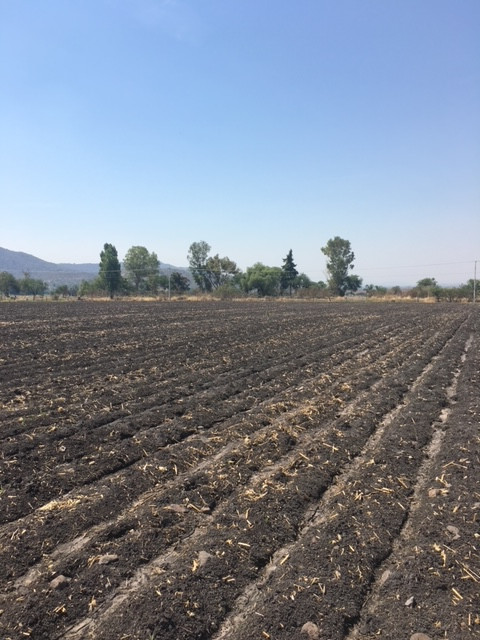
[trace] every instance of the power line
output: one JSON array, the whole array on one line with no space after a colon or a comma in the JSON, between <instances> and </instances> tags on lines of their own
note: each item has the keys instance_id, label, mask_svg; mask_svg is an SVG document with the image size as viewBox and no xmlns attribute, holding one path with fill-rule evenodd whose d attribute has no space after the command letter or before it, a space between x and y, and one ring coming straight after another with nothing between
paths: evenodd
<instances>
[{"instance_id":1,"label":"power line","mask_svg":"<svg viewBox=\"0 0 480 640\"><path fill-rule=\"evenodd\" d=\"M392 269L411 268L443 266L456 265L460 265L473 264L475 260L471 260L467 261L448 262L432 263L417 264L407 265L394 265L382 266L370 267L356 264L356 269L361 270L381 270Z\"/></svg>"}]
</instances>

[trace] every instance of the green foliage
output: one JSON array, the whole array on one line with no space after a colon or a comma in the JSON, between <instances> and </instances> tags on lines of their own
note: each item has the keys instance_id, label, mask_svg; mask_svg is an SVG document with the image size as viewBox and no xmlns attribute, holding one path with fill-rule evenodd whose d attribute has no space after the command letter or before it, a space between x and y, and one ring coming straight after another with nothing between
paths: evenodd
<instances>
[{"instance_id":1,"label":"green foliage","mask_svg":"<svg viewBox=\"0 0 480 640\"><path fill-rule=\"evenodd\" d=\"M435 297L439 300L440 292L439 287L435 278L423 278L417 282L416 286L411 293L417 297L422 298Z\"/></svg>"},{"instance_id":2,"label":"green foliage","mask_svg":"<svg viewBox=\"0 0 480 640\"><path fill-rule=\"evenodd\" d=\"M209 253L211 248L209 244L204 241L191 243L187 257L190 269L195 282L202 292L210 292L215 289L228 283L235 276L239 274L239 270L235 262L226 257L221 257L217 254L210 258Z\"/></svg>"},{"instance_id":3,"label":"green foliage","mask_svg":"<svg viewBox=\"0 0 480 640\"><path fill-rule=\"evenodd\" d=\"M241 288L247 293L256 291L259 296L274 296L279 294L281 285L282 269L278 267L269 267L261 263L257 263L247 269L241 278Z\"/></svg>"},{"instance_id":4,"label":"green foliage","mask_svg":"<svg viewBox=\"0 0 480 640\"><path fill-rule=\"evenodd\" d=\"M302 298L313 299L323 299L329 297L330 292L326 284L322 281L318 282L319 283L310 281L310 284L304 286L299 288L297 295Z\"/></svg>"},{"instance_id":5,"label":"green foliage","mask_svg":"<svg viewBox=\"0 0 480 640\"><path fill-rule=\"evenodd\" d=\"M299 273L295 278L294 285L295 283L295 289L306 289L310 288L316 284L304 273Z\"/></svg>"},{"instance_id":6,"label":"green foliage","mask_svg":"<svg viewBox=\"0 0 480 640\"><path fill-rule=\"evenodd\" d=\"M215 289L211 294L215 297L224 300L236 298L244 296L244 293L235 285L233 281L230 281L221 285Z\"/></svg>"},{"instance_id":7,"label":"green foliage","mask_svg":"<svg viewBox=\"0 0 480 640\"><path fill-rule=\"evenodd\" d=\"M169 276L168 276L164 274L160 274L157 278L157 284L158 288L165 290L168 290L169 286Z\"/></svg>"},{"instance_id":8,"label":"green foliage","mask_svg":"<svg viewBox=\"0 0 480 640\"><path fill-rule=\"evenodd\" d=\"M417 287L420 288L428 289L437 286L437 282L435 278L423 278L417 282Z\"/></svg>"},{"instance_id":9,"label":"green foliage","mask_svg":"<svg viewBox=\"0 0 480 640\"><path fill-rule=\"evenodd\" d=\"M387 288L382 286L370 284L369 285L365 285L364 290L366 293L367 297L384 297L387 293Z\"/></svg>"},{"instance_id":10,"label":"green foliage","mask_svg":"<svg viewBox=\"0 0 480 640\"><path fill-rule=\"evenodd\" d=\"M99 275L100 286L107 291L111 298L113 298L115 293L118 292L121 287L122 282L121 271L121 266L118 258L118 254L116 249L113 244L105 243L103 249L100 254Z\"/></svg>"},{"instance_id":11,"label":"green foliage","mask_svg":"<svg viewBox=\"0 0 480 640\"><path fill-rule=\"evenodd\" d=\"M211 290L211 285L208 277L207 276L207 267L206 265L209 253L211 248L209 244L204 241L193 242L190 246L187 256L192 277L199 288L203 292Z\"/></svg>"},{"instance_id":12,"label":"green foliage","mask_svg":"<svg viewBox=\"0 0 480 640\"><path fill-rule=\"evenodd\" d=\"M352 274L345 277L344 281L345 293L350 292L354 292L362 288L362 279L357 275Z\"/></svg>"},{"instance_id":13,"label":"green foliage","mask_svg":"<svg viewBox=\"0 0 480 640\"><path fill-rule=\"evenodd\" d=\"M181 293L189 291L190 287L190 282L187 277L176 271L171 273L170 280L170 290L173 292Z\"/></svg>"},{"instance_id":14,"label":"green foliage","mask_svg":"<svg viewBox=\"0 0 480 640\"><path fill-rule=\"evenodd\" d=\"M156 293L160 285L159 276L159 268L160 264L156 252L149 253L145 247L141 246L132 246L127 252L123 263L127 275L127 279L132 285L136 293L145 292Z\"/></svg>"},{"instance_id":15,"label":"green foliage","mask_svg":"<svg viewBox=\"0 0 480 640\"><path fill-rule=\"evenodd\" d=\"M18 282L14 276L5 271L0 273L0 293L8 297L12 295L17 295L20 291L20 287Z\"/></svg>"},{"instance_id":16,"label":"green foliage","mask_svg":"<svg viewBox=\"0 0 480 640\"><path fill-rule=\"evenodd\" d=\"M457 287L443 288L442 291L442 297L448 301L452 302L455 301L466 300L471 302L473 301L474 285L474 280L469 278L468 282ZM477 284L477 300L478 298L478 282Z\"/></svg>"},{"instance_id":17,"label":"green foliage","mask_svg":"<svg viewBox=\"0 0 480 640\"><path fill-rule=\"evenodd\" d=\"M474 290L476 290L476 297L478 301L479 293L480 295L478 280L475 287L475 282L473 278L468 280L467 284L462 284L459 288L461 292L463 297L473 302Z\"/></svg>"},{"instance_id":18,"label":"green foliage","mask_svg":"<svg viewBox=\"0 0 480 640\"><path fill-rule=\"evenodd\" d=\"M29 273L25 273L23 278L18 281L19 288L21 295L32 295L34 299L38 295L43 296L48 289L47 283L39 279L35 279L31 277Z\"/></svg>"},{"instance_id":19,"label":"green foliage","mask_svg":"<svg viewBox=\"0 0 480 640\"><path fill-rule=\"evenodd\" d=\"M217 253L216 255L207 259L206 264L206 276L210 284L210 290L213 290L228 283L239 271L235 262L226 257L221 258Z\"/></svg>"},{"instance_id":20,"label":"green foliage","mask_svg":"<svg viewBox=\"0 0 480 640\"><path fill-rule=\"evenodd\" d=\"M102 283L100 277L97 277L94 281L88 280L83 280L80 285L78 289L78 297L92 296L96 293L98 293L102 291L103 284Z\"/></svg>"},{"instance_id":21,"label":"green foliage","mask_svg":"<svg viewBox=\"0 0 480 640\"><path fill-rule=\"evenodd\" d=\"M325 247L320 250L328 257L327 270L329 274L328 285L333 295L344 296L347 291L356 291L361 287L362 281L360 277L353 275L349 275L349 271L353 268L354 255L349 241L336 236L328 241Z\"/></svg>"},{"instance_id":22,"label":"green foliage","mask_svg":"<svg viewBox=\"0 0 480 640\"><path fill-rule=\"evenodd\" d=\"M66 297L70 295L70 293L68 285L60 285L55 288L54 293L57 296L61 296L65 298Z\"/></svg>"},{"instance_id":23,"label":"green foliage","mask_svg":"<svg viewBox=\"0 0 480 640\"><path fill-rule=\"evenodd\" d=\"M462 284L457 287L440 287L434 278L425 278L417 282L417 286L410 291L408 295L420 298L434 297L437 302L444 301L450 302L461 301L473 301L474 280L470 278L466 284Z\"/></svg>"},{"instance_id":24,"label":"green foliage","mask_svg":"<svg viewBox=\"0 0 480 640\"><path fill-rule=\"evenodd\" d=\"M106 288L104 280L99 276L93 280L83 280L79 286L75 288L77 297L89 297L111 295ZM116 291L117 294L129 293L130 291L128 282L121 276L119 288Z\"/></svg>"},{"instance_id":25,"label":"green foliage","mask_svg":"<svg viewBox=\"0 0 480 640\"><path fill-rule=\"evenodd\" d=\"M293 260L293 254L291 248L286 257L283 261L283 265L281 271L280 287L282 291L288 290L290 295L292 295L292 290L297 288L297 284L296 279L298 275L298 272L296 268L296 265Z\"/></svg>"}]
</instances>

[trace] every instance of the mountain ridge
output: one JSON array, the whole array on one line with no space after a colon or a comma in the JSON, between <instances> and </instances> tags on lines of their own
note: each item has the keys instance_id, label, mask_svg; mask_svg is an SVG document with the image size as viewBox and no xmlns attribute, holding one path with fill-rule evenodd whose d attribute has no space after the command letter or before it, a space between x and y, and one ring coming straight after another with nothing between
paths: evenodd
<instances>
[{"instance_id":1,"label":"mountain ridge","mask_svg":"<svg viewBox=\"0 0 480 640\"><path fill-rule=\"evenodd\" d=\"M40 279L46 282L50 287L62 285L74 285L79 284L84 280L90 281L97 277L99 270L99 263L55 263L44 260L26 252L14 251L0 247L0 272L8 272L16 278L22 278L26 272L34 279ZM168 270L172 269L177 271L184 272L188 269L184 267L176 267L172 265L160 263L160 271Z\"/></svg>"}]
</instances>

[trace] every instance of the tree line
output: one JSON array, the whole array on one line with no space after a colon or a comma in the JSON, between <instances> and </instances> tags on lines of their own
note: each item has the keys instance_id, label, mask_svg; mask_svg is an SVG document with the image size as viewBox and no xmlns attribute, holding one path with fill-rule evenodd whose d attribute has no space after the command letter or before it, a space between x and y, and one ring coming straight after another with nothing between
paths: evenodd
<instances>
[{"instance_id":1,"label":"tree line","mask_svg":"<svg viewBox=\"0 0 480 640\"><path fill-rule=\"evenodd\" d=\"M299 290L309 290L311 294L343 296L349 291L353 292L359 289L362 283L362 279L349 273L353 267L354 255L349 242L337 236L329 241L321 250L328 258L327 267L328 277L327 281L314 282L304 273L299 273L293 257L293 250L289 250L281 266L268 266L259 261L242 272L229 257L210 256L211 245L204 241L192 243L187 256L190 271L197 286L202 292L209 292L220 289L225 293L239 291L245 294L255 293L260 296L292 295Z\"/></svg>"},{"instance_id":2,"label":"tree line","mask_svg":"<svg viewBox=\"0 0 480 640\"><path fill-rule=\"evenodd\" d=\"M48 291L48 284L42 280L33 278L31 276L28 272L25 272L23 278L18 279L8 272L5 271L0 273L0 293L5 296L28 295L35 297L39 295L42 296Z\"/></svg>"},{"instance_id":3,"label":"tree line","mask_svg":"<svg viewBox=\"0 0 480 640\"><path fill-rule=\"evenodd\" d=\"M114 245L106 243L100 254L99 273L96 279L90 282L83 282L79 290L79 296L105 291L112 299L115 294L156 295L161 291L168 290L178 293L188 291L190 287L189 279L181 273L176 271L167 275L160 273L160 262L155 252L149 252L144 246L133 246L127 251L123 263L123 270L119 260L117 251Z\"/></svg>"},{"instance_id":4,"label":"tree line","mask_svg":"<svg viewBox=\"0 0 480 640\"><path fill-rule=\"evenodd\" d=\"M349 241L335 235L320 249L326 257L326 281L313 282L305 273L298 273L291 248L280 266L270 266L257 262L242 272L233 260L226 256L211 255L211 246L205 241L194 242L190 245L187 256L191 279L179 271L160 273L161 265L156 252L149 252L144 246L132 246L127 252L121 265L117 250L113 244L105 243L100 253L99 272L94 280L82 282L79 287L58 286L52 293L60 296L75 295L79 296L107 294L112 298L116 295L155 295L167 291L177 294L189 291L193 285L202 293L215 293L220 297L234 297L240 295L274 296L287 295L301 295L305 297L342 297L359 291L362 287L362 278L352 273L355 257ZM416 287L408 291L408 296L418 298L433 297L440 300L472 299L475 286L473 279L461 287L441 288L434 278L425 278L417 282ZM44 295L48 289L47 283L24 274L24 278L16 280L10 273L4 272L0 274L0 293L7 296L24 295ZM388 293L398 296L405 294L400 287L387 288L369 284L364 287L362 293L368 297L383 297Z\"/></svg>"},{"instance_id":5,"label":"tree line","mask_svg":"<svg viewBox=\"0 0 480 640\"><path fill-rule=\"evenodd\" d=\"M224 296L243 294L256 294L260 296L292 295L300 289L328 292L332 295L344 296L349 291L356 291L361 285L362 279L349 273L353 266L354 255L349 241L336 237L328 241L322 250L328 259L327 268L330 277L327 282L314 282L304 273L298 273L291 248L284 259L282 266L269 266L259 262L242 272L234 261L227 256L211 255L211 246L205 241L194 242L190 245L187 256L190 274L197 289L204 293L216 292ZM123 264L127 280L133 287L136 292L155 292L160 287L167 288L166 276L159 275L159 262L155 253L150 254L144 247L132 247L127 254ZM125 289L117 254L113 245L105 245L101 254L99 282L112 296L121 288ZM175 272L169 277L168 288L174 291L186 291L189 287L187 278Z\"/></svg>"}]
</instances>

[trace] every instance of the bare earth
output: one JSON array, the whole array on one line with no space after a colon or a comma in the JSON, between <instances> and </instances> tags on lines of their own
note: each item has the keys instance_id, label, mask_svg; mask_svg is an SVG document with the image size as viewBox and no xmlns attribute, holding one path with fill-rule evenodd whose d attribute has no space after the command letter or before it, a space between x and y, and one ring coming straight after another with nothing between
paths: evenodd
<instances>
[{"instance_id":1,"label":"bare earth","mask_svg":"<svg viewBox=\"0 0 480 640\"><path fill-rule=\"evenodd\" d=\"M479 310L470 305L384 303L153 303L76 301L68 303L2 303L0 307L0 638L47 640L374 640L461 639L480 637L480 369Z\"/></svg>"}]
</instances>

